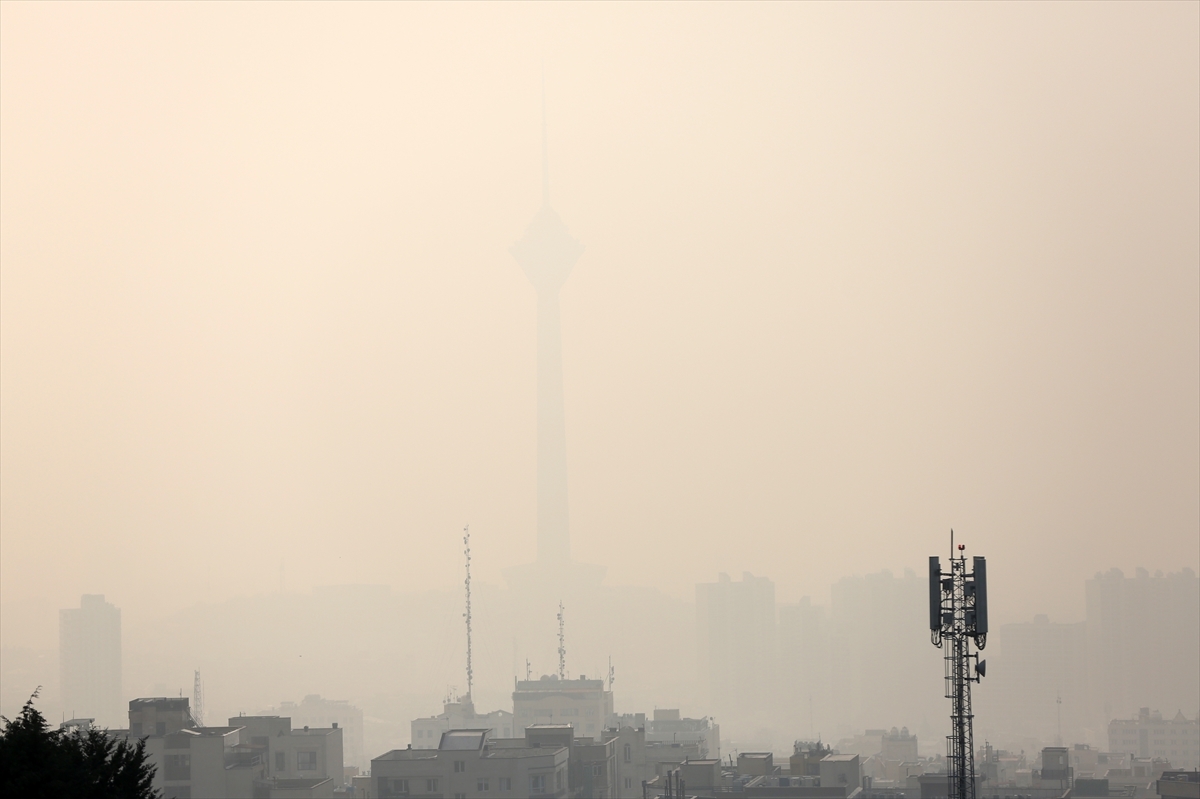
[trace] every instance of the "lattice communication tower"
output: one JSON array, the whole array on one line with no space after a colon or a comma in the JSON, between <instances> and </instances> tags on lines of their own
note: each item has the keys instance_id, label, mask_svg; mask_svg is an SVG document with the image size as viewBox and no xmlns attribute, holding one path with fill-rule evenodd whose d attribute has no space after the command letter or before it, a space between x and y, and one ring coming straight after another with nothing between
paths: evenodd
<instances>
[{"instance_id":1,"label":"lattice communication tower","mask_svg":"<svg viewBox=\"0 0 1200 799\"><path fill-rule=\"evenodd\" d=\"M470 568L471 564L470 541L469 524L464 529L464 548L466 573L465 580L465 599L466 605L464 615L466 626L466 658L467 700L473 701L472 693L473 687L472 638L471 578Z\"/></svg>"},{"instance_id":2,"label":"lattice communication tower","mask_svg":"<svg viewBox=\"0 0 1200 799\"><path fill-rule=\"evenodd\" d=\"M558 645L559 667L558 672L560 680L566 680L565 659L566 653L565 642L564 619L564 606L560 599L557 617L559 630L558 631L559 647Z\"/></svg>"},{"instance_id":3,"label":"lattice communication tower","mask_svg":"<svg viewBox=\"0 0 1200 799\"><path fill-rule=\"evenodd\" d=\"M984 557L973 557L972 571L968 573L964 545L959 544L955 553L952 530L950 571L942 571L939 557L929 557L929 617L932 643L941 649L945 643L945 694L952 702L951 722L952 730L947 739L949 799L976 799L976 785L973 752L973 714L971 700L971 682L978 682L985 674L987 661L981 661L977 652L971 652L972 641L979 651L985 648L988 629L986 562Z\"/></svg>"},{"instance_id":4,"label":"lattice communication tower","mask_svg":"<svg viewBox=\"0 0 1200 799\"><path fill-rule=\"evenodd\" d=\"M204 727L204 694L200 671L195 669L194 674L193 698L191 714L194 722L197 727Z\"/></svg>"}]
</instances>

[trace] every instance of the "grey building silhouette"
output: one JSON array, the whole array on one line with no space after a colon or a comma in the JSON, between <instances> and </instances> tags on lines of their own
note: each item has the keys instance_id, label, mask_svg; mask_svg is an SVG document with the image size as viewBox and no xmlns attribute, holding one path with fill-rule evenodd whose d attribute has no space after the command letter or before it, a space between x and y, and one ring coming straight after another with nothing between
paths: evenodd
<instances>
[{"instance_id":1,"label":"grey building silhouette","mask_svg":"<svg viewBox=\"0 0 1200 799\"><path fill-rule=\"evenodd\" d=\"M82 595L80 607L60 610L60 680L64 711L74 718L87 717L95 719L97 726L123 727L125 709L122 702L121 611L106 601L103 595Z\"/></svg>"}]
</instances>

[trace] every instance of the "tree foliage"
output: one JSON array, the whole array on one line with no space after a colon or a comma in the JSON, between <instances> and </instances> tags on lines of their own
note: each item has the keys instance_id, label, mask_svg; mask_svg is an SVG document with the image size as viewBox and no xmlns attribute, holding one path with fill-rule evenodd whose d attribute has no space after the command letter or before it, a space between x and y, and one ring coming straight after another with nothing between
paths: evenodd
<instances>
[{"instance_id":1,"label":"tree foliage","mask_svg":"<svg viewBox=\"0 0 1200 799\"><path fill-rule=\"evenodd\" d=\"M79 799L158 799L162 795L152 787L154 768L146 759L144 738L135 743L111 737L104 731L94 729L85 732L53 730L39 711L34 707L35 691L14 721L0 715L0 797L75 797Z\"/></svg>"}]
</instances>

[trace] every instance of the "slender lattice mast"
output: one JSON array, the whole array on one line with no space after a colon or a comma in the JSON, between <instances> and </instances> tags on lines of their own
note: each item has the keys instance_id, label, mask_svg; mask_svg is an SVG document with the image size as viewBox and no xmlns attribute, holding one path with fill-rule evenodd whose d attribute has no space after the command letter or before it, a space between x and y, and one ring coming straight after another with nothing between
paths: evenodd
<instances>
[{"instance_id":1,"label":"slender lattice mast","mask_svg":"<svg viewBox=\"0 0 1200 799\"><path fill-rule=\"evenodd\" d=\"M557 617L558 621L558 634L559 644L558 648L559 664L558 674L560 680L566 680L565 660L566 652L565 643L564 620L564 606L560 599Z\"/></svg>"},{"instance_id":2,"label":"slender lattice mast","mask_svg":"<svg viewBox=\"0 0 1200 799\"><path fill-rule=\"evenodd\" d=\"M973 744L973 716L970 684L985 676L986 664L971 649L972 639L979 650L985 648L987 630L986 559L977 555L973 559L973 571L968 573L964 545L959 543L956 554L951 530L950 571L942 572L938 556L930 556L929 563L930 624L932 644L940 648L947 644L944 656L946 696L952 703L951 734L947 736L948 784L949 799L976 799L976 790Z\"/></svg>"},{"instance_id":3,"label":"slender lattice mast","mask_svg":"<svg viewBox=\"0 0 1200 799\"><path fill-rule=\"evenodd\" d=\"M465 579L465 600L466 604L464 616L466 625L466 658L467 700L472 702L473 678L472 649L472 619L471 596L471 560L469 524L464 529Z\"/></svg>"},{"instance_id":4,"label":"slender lattice mast","mask_svg":"<svg viewBox=\"0 0 1200 799\"><path fill-rule=\"evenodd\" d=\"M204 699L203 686L200 671L195 669L194 674L193 698L191 714L194 722L197 727L204 727Z\"/></svg>"}]
</instances>

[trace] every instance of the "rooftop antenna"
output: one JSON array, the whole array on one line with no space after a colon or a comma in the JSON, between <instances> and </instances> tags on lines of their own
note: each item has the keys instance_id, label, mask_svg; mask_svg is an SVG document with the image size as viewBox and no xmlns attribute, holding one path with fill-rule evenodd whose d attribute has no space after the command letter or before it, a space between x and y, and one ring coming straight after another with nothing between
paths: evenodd
<instances>
[{"instance_id":1,"label":"rooftop antenna","mask_svg":"<svg viewBox=\"0 0 1200 799\"><path fill-rule=\"evenodd\" d=\"M1062 746L1062 739L1061 710L1062 701L1061 696L1061 692L1060 690L1056 692L1057 718L1057 735L1056 746Z\"/></svg>"},{"instance_id":2,"label":"rooftop antenna","mask_svg":"<svg viewBox=\"0 0 1200 799\"><path fill-rule=\"evenodd\" d=\"M197 668L194 673L192 717L197 727L204 727L204 701L203 686L200 672Z\"/></svg>"},{"instance_id":3,"label":"rooftop antenna","mask_svg":"<svg viewBox=\"0 0 1200 799\"><path fill-rule=\"evenodd\" d=\"M472 621L471 598L471 575L470 568L471 562L469 524L464 529L464 547L466 576L465 577L465 587L466 607L464 615L466 623L466 639L467 643L466 654L467 700L472 701L473 678L472 649Z\"/></svg>"},{"instance_id":4,"label":"rooftop antenna","mask_svg":"<svg viewBox=\"0 0 1200 799\"><path fill-rule=\"evenodd\" d=\"M612 659L610 654L609 659L608 674L608 689L611 693L613 683L615 680L615 671L612 665Z\"/></svg>"},{"instance_id":5,"label":"rooftop antenna","mask_svg":"<svg viewBox=\"0 0 1200 799\"><path fill-rule=\"evenodd\" d=\"M559 646L558 649L559 662L558 673L560 680L565 680L565 657L566 653L564 627L564 607L560 598L557 617L559 630L558 631Z\"/></svg>"},{"instance_id":6,"label":"rooftop antenna","mask_svg":"<svg viewBox=\"0 0 1200 799\"><path fill-rule=\"evenodd\" d=\"M530 661L526 658L525 667L525 673L526 681L531 681L531 665Z\"/></svg>"}]
</instances>

